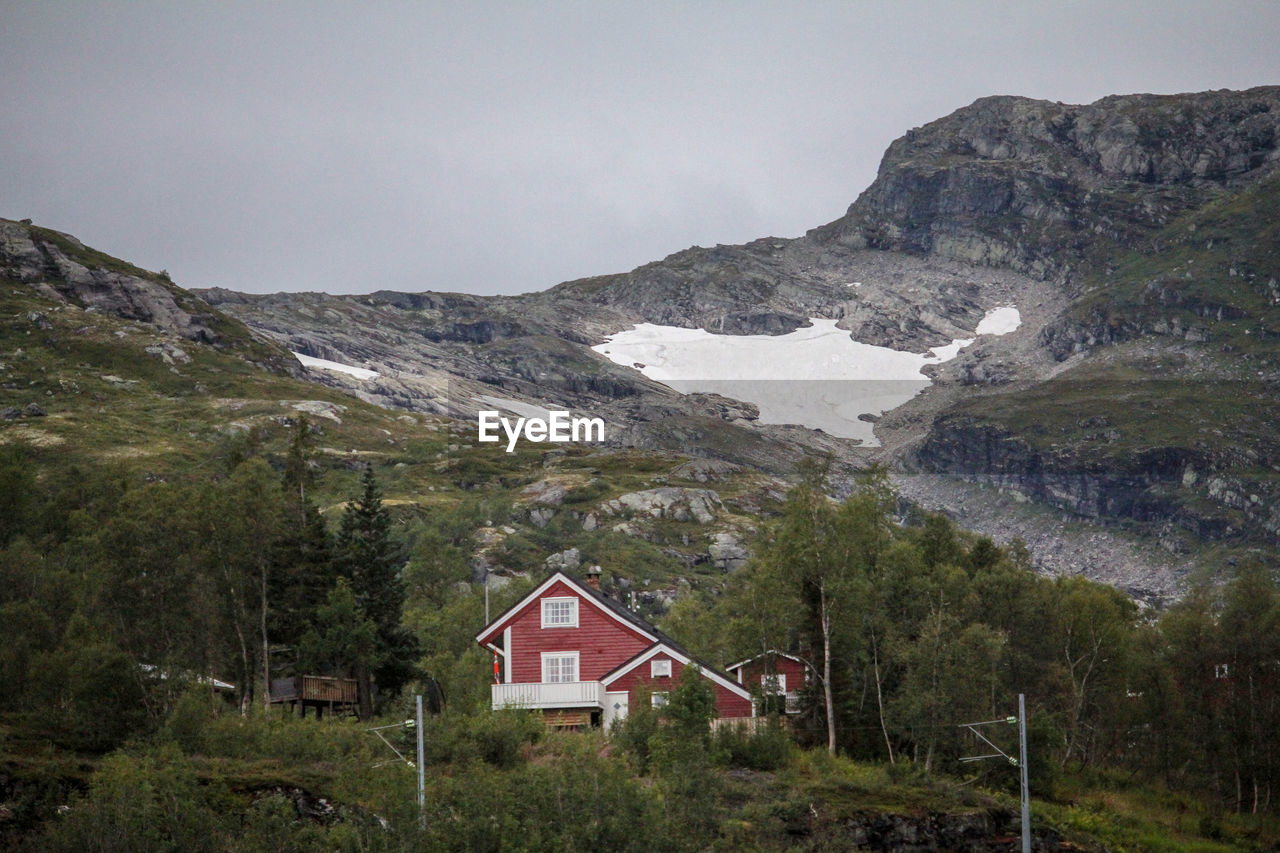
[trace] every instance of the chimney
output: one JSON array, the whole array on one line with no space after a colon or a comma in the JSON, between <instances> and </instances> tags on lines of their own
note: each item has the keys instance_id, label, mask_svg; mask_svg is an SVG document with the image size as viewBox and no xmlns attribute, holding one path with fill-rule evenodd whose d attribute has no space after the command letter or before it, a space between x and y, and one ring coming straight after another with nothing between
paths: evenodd
<instances>
[{"instance_id":1,"label":"chimney","mask_svg":"<svg viewBox=\"0 0 1280 853\"><path fill-rule=\"evenodd\" d=\"M586 582L588 586L596 590L600 590L600 579L602 572L600 565L595 565L588 568Z\"/></svg>"}]
</instances>

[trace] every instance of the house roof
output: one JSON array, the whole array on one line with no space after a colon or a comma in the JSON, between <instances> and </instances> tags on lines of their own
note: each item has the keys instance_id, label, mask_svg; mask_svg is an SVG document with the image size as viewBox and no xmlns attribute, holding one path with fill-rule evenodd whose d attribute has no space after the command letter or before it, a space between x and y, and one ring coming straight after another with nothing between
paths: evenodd
<instances>
[{"instance_id":1,"label":"house roof","mask_svg":"<svg viewBox=\"0 0 1280 853\"><path fill-rule=\"evenodd\" d=\"M807 669L811 669L810 663L797 656L772 649L762 653L738 662L726 667L726 672L731 672L761 658L769 656L782 657L800 663Z\"/></svg>"},{"instance_id":2,"label":"house roof","mask_svg":"<svg viewBox=\"0 0 1280 853\"><path fill-rule=\"evenodd\" d=\"M509 620L541 596L558 581L564 582L612 618L655 642L668 638L645 620L621 604L575 578L557 570L553 572L531 592L506 610L482 629L476 636L476 642L483 644Z\"/></svg>"},{"instance_id":3,"label":"house roof","mask_svg":"<svg viewBox=\"0 0 1280 853\"><path fill-rule=\"evenodd\" d=\"M611 683L660 653L665 652L669 656L679 660L682 665L696 665L707 678L749 701L752 697L749 692L726 675L703 661L694 657L685 650L672 642L663 640L653 644L600 678L606 689Z\"/></svg>"}]
</instances>

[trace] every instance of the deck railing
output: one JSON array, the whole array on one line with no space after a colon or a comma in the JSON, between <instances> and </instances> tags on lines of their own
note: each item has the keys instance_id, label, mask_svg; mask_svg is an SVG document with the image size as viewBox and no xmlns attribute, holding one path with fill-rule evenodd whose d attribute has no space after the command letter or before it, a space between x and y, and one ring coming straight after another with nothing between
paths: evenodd
<instances>
[{"instance_id":1,"label":"deck railing","mask_svg":"<svg viewBox=\"0 0 1280 853\"><path fill-rule=\"evenodd\" d=\"M558 708L604 708L604 686L600 681L583 682L535 683L508 683L491 685L492 708L497 709L514 707L535 709Z\"/></svg>"}]
</instances>

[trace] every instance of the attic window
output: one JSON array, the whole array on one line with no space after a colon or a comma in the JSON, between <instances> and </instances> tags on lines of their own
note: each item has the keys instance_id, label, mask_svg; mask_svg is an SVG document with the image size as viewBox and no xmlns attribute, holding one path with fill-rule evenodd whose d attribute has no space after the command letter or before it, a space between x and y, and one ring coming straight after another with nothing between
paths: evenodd
<instances>
[{"instance_id":1,"label":"attic window","mask_svg":"<svg viewBox=\"0 0 1280 853\"><path fill-rule=\"evenodd\" d=\"M570 627L578 627L577 597L565 597L563 598L542 598L541 623L541 628Z\"/></svg>"},{"instance_id":2,"label":"attic window","mask_svg":"<svg viewBox=\"0 0 1280 853\"><path fill-rule=\"evenodd\" d=\"M665 659L661 660L655 660L651 661L651 677L655 678L660 677L670 677L672 673L672 665L670 660Z\"/></svg>"},{"instance_id":3,"label":"attic window","mask_svg":"<svg viewBox=\"0 0 1280 853\"><path fill-rule=\"evenodd\" d=\"M786 674L761 674L761 683L764 693L769 694L786 694Z\"/></svg>"}]
</instances>

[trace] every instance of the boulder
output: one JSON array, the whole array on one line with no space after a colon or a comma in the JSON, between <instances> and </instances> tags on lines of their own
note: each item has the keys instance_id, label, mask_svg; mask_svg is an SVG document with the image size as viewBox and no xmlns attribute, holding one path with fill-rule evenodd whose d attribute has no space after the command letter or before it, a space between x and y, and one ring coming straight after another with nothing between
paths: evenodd
<instances>
[{"instance_id":1,"label":"boulder","mask_svg":"<svg viewBox=\"0 0 1280 853\"><path fill-rule=\"evenodd\" d=\"M547 506L560 506L569 491L561 484L551 480L541 480L523 488L521 496L532 503Z\"/></svg>"},{"instance_id":2,"label":"boulder","mask_svg":"<svg viewBox=\"0 0 1280 853\"><path fill-rule=\"evenodd\" d=\"M735 533L725 531L714 534L711 538L711 543L707 550L712 564L726 573L738 570L748 561L750 554L743 542Z\"/></svg>"},{"instance_id":3,"label":"boulder","mask_svg":"<svg viewBox=\"0 0 1280 853\"><path fill-rule=\"evenodd\" d=\"M706 489L688 489L676 487L661 487L659 488L624 494L600 506L601 511L613 516L628 511L653 518L667 518L679 521L694 520L704 525L714 520L716 512L724 508L717 491Z\"/></svg>"},{"instance_id":4,"label":"boulder","mask_svg":"<svg viewBox=\"0 0 1280 853\"><path fill-rule=\"evenodd\" d=\"M180 348L168 342L145 347L145 352L150 355L161 358L167 364L171 365L176 363L187 364L191 362L191 356Z\"/></svg>"},{"instance_id":5,"label":"boulder","mask_svg":"<svg viewBox=\"0 0 1280 853\"><path fill-rule=\"evenodd\" d=\"M576 569L581 564L580 551L576 548L569 549L553 554L544 561L547 568L553 570L569 570Z\"/></svg>"}]
</instances>

